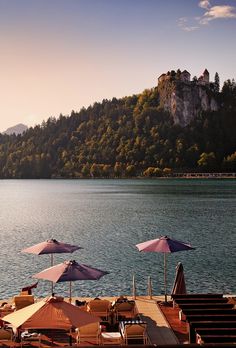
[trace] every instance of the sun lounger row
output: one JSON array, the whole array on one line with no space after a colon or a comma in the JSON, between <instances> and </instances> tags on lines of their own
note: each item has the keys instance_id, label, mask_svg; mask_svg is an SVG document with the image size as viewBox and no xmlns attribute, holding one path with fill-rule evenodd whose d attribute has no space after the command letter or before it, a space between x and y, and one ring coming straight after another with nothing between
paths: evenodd
<instances>
[{"instance_id":1,"label":"sun lounger row","mask_svg":"<svg viewBox=\"0 0 236 348\"><path fill-rule=\"evenodd\" d=\"M101 317L101 319L105 321L109 321L111 318L117 321L120 319L125 318L134 318L137 316L138 312L135 303L135 301L130 301L126 300L121 302L117 301L113 304L109 301L104 299L95 299L93 300L92 300L87 303L82 303L81 309L85 310L100 317Z\"/></svg>"},{"instance_id":2,"label":"sun lounger row","mask_svg":"<svg viewBox=\"0 0 236 348\"><path fill-rule=\"evenodd\" d=\"M139 320L131 320L129 321L121 321L119 327L119 331L115 332L103 332L99 323L90 324L82 327L76 330L76 341L77 345L83 343L108 344L112 345L115 344L126 344L130 343L143 344L148 344L147 327L147 323Z\"/></svg>"}]
</instances>

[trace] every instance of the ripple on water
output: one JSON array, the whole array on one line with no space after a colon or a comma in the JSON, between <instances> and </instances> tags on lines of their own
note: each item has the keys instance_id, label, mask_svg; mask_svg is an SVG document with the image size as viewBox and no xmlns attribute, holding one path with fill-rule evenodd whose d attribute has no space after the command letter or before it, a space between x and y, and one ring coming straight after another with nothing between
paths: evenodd
<instances>
[{"instance_id":1,"label":"ripple on water","mask_svg":"<svg viewBox=\"0 0 236 348\"><path fill-rule=\"evenodd\" d=\"M137 243L166 234L178 239L190 242L197 250L168 255L168 287L170 292L174 277L175 266L179 261L183 262L188 292L206 292L215 291L233 293L236 288L236 280L234 276L235 260L235 219L236 186L235 181L204 180L28 180L5 180L0 182L1 199L0 204L0 244L1 248L0 259L2 267L1 273L0 298L8 297L17 294L21 288L34 282L32 275L50 266L50 257L46 255L38 256L20 253L21 249L52 237L62 241L80 245L84 248L71 255L65 254L55 255L55 264L69 258L111 272L98 281L80 281L72 283L73 293L78 296L88 296L130 294L132 285L132 275L135 274L138 294L147 294L147 280L150 275L153 281L154 293L163 293L163 254L139 253L135 247ZM44 296L51 292L51 283L41 280L35 292L37 296ZM55 292L68 296L68 284L55 284Z\"/></svg>"}]
</instances>

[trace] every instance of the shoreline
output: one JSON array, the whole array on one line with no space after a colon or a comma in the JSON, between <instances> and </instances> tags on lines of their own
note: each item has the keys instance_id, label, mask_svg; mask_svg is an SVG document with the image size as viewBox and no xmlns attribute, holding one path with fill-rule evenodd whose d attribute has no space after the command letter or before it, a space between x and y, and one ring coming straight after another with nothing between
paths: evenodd
<instances>
[{"instance_id":1,"label":"shoreline","mask_svg":"<svg viewBox=\"0 0 236 348\"><path fill-rule=\"evenodd\" d=\"M229 180L236 179L236 173L182 173L184 174L176 173L171 175L165 176L161 176L157 177L153 176L148 177L144 176L126 177L71 177L61 177L41 178L0 178L0 181L9 180L44 180L160 180L183 179L197 179L220 180Z\"/></svg>"}]
</instances>

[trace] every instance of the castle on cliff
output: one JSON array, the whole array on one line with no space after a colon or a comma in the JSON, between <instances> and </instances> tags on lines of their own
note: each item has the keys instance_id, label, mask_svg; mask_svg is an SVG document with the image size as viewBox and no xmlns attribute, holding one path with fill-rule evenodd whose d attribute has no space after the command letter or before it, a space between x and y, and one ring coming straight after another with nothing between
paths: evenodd
<instances>
[{"instance_id":1,"label":"castle on cliff","mask_svg":"<svg viewBox=\"0 0 236 348\"><path fill-rule=\"evenodd\" d=\"M196 78L191 81L191 74L186 70L185 70L182 72L178 69L176 73L173 69L170 73L169 70L166 74L164 73L158 77L158 84L164 82L164 81L173 80L190 83L192 82L197 84L200 85L209 85L210 81L210 77L209 73L207 69L205 69L201 76L198 78Z\"/></svg>"},{"instance_id":2,"label":"castle on cliff","mask_svg":"<svg viewBox=\"0 0 236 348\"><path fill-rule=\"evenodd\" d=\"M214 88L215 83L210 82L210 78L208 70L206 68L200 77L194 77L191 81L191 74L186 70L181 72L178 68L177 73L173 70L169 71L165 74L162 74L158 79L158 86L157 86L159 95L160 105L166 111L170 113L173 118L174 123L183 126L183 127L187 125L202 111L218 111L218 105L215 97Z\"/></svg>"}]
</instances>

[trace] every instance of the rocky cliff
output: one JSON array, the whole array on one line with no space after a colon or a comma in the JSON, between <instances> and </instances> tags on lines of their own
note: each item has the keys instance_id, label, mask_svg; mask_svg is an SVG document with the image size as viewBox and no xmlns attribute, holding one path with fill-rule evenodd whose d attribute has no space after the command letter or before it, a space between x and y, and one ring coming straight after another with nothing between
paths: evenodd
<instances>
[{"instance_id":1,"label":"rocky cliff","mask_svg":"<svg viewBox=\"0 0 236 348\"><path fill-rule=\"evenodd\" d=\"M215 94L212 87L213 84L208 83L204 84L197 81L185 81L179 80L170 76L169 78L163 79L158 83L158 89L160 100L160 106L161 106L172 115L175 124L179 124L183 127L189 124L191 120L195 118L200 111L218 111L218 106L215 98Z\"/></svg>"}]
</instances>

